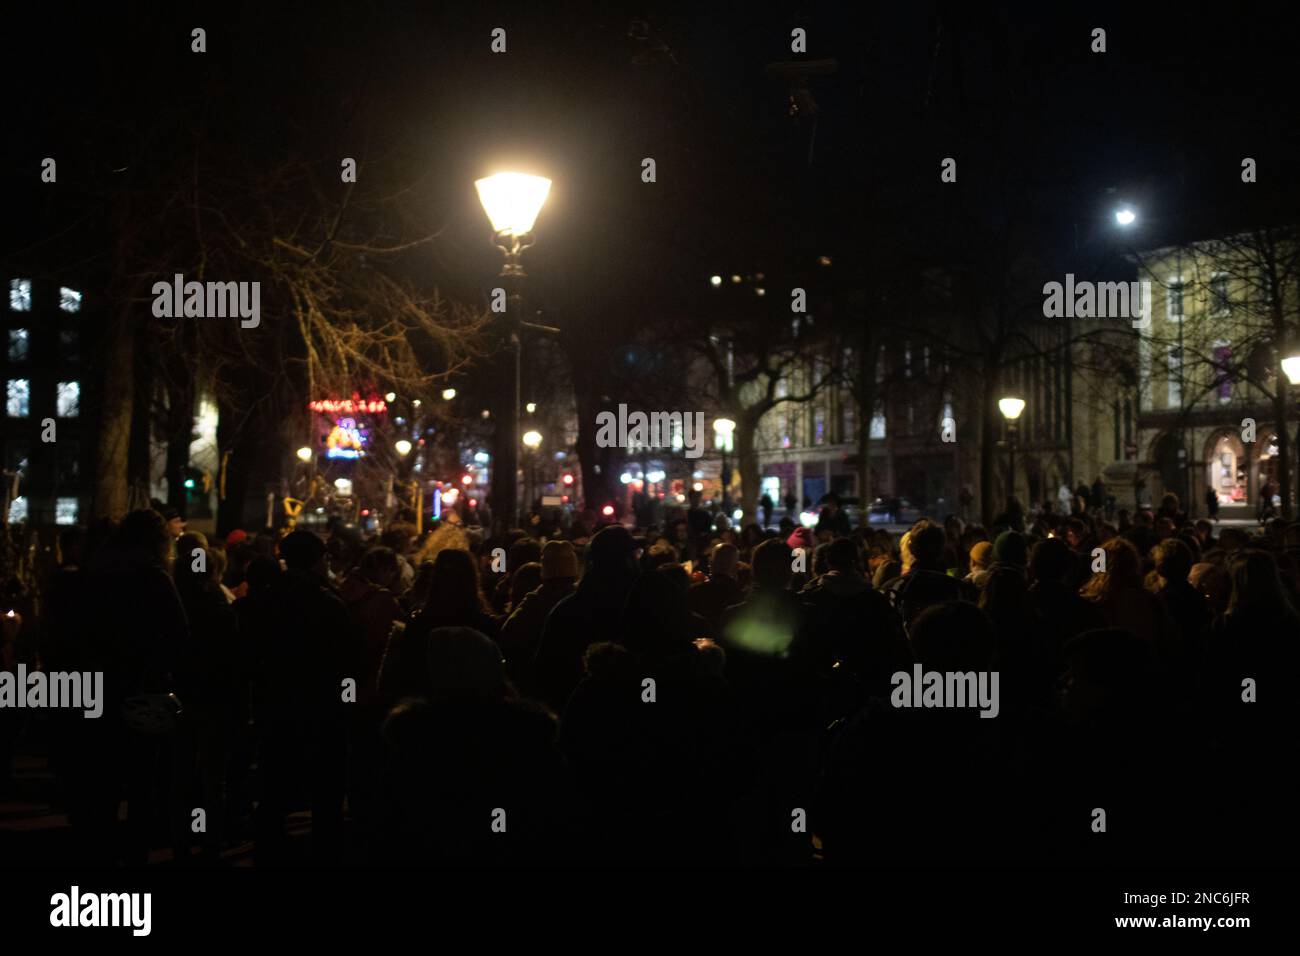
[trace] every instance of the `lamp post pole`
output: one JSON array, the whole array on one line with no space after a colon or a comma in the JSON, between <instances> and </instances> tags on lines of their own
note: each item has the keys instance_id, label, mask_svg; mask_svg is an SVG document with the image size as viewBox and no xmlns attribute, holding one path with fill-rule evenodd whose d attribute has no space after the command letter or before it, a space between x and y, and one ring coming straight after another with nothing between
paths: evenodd
<instances>
[{"instance_id":1,"label":"lamp post pole","mask_svg":"<svg viewBox=\"0 0 1300 956\"><path fill-rule=\"evenodd\" d=\"M512 382L499 405L495 431L491 496L495 518L503 519L506 530L517 524L519 491L518 480L519 411L521 388L522 329L526 327L552 332L560 330L525 322L522 285L526 275L520 261L521 252L530 246L533 227L551 186L550 179L507 171L476 181L479 198L492 224L496 243L506 256L500 278L507 295L507 308L500 331L509 344L506 360L514 368L502 368Z\"/></svg>"}]
</instances>

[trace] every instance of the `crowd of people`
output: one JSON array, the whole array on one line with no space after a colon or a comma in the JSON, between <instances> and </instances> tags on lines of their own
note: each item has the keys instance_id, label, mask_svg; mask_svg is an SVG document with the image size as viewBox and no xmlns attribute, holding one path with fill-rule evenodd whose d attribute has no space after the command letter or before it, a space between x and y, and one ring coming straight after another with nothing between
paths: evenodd
<instances>
[{"instance_id":1,"label":"crowd of people","mask_svg":"<svg viewBox=\"0 0 1300 956\"><path fill-rule=\"evenodd\" d=\"M852 525L844 512L829 508L816 526L740 527L695 506L636 530L584 515L547 533L397 523L370 537L350 525L209 539L154 509L67 532L37 620L6 628L3 665L104 673L107 701L99 721L74 712L3 714L9 749L20 731L46 749L83 864L140 865L161 845L179 862L218 862L231 845L251 839L257 863L461 865L935 865L1248 862L1287 858L1295 847L1287 787L1300 615L1300 524L1274 519L1254 533L1188 519L1172 495L1152 514L1028 514L1012 499L991 526L922 519L903 534ZM998 673L996 717L968 707L898 707L893 676L919 664L925 672ZM309 808L310 839L290 840L285 821Z\"/></svg>"}]
</instances>

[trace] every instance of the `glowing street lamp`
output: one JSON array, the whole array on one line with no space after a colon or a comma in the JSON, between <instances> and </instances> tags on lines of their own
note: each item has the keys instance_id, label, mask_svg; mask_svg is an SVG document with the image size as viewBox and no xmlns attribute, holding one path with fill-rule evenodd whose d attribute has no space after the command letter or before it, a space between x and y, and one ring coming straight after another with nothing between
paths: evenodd
<instances>
[{"instance_id":1,"label":"glowing street lamp","mask_svg":"<svg viewBox=\"0 0 1300 956\"><path fill-rule=\"evenodd\" d=\"M455 388L447 388L442 391L442 398L446 401L452 401L456 396L457 392Z\"/></svg>"},{"instance_id":2,"label":"glowing street lamp","mask_svg":"<svg viewBox=\"0 0 1300 956\"><path fill-rule=\"evenodd\" d=\"M300 461L306 463L310 461L312 457L312 448L304 446L297 450L296 454Z\"/></svg>"},{"instance_id":3,"label":"glowing street lamp","mask_svg":"<svg viewBox=\"0 0 1300 956\"><path fill-rule=\"evenodd\" d=\"M549 193L552 182L548 178L513 172L503 172L476 181L475 185L482 205L496 234L517 237L530 233Z\"/></svg>"},{"instance_id":4,"label":"glowing street lamp","mask_svg":"<svg viewBox=\"0 0 1300 956\"><path fill-rule=\"evenodd\" d=\"M1116 221L1121 227L1128 227L1134 224L1137 218L1136 212L1132 209L1128 207L1122 207L1116 211L1115 215Z\"/></svg>"},{"instance_id":5,"label":"glowing street lamp","mask_svg":"<svg viewBox=\"0 0 1300 956\"><path fill-rule=\"evenodd\" d=\"M401 439L396 442L394 447L400 456L404 459L411 451L413 446L409 440Z\"/></svg>"},{"instance_id":6,"label":"glowing street lamp","mask_svg":"<svg viewBox=\"0 0 1300 956\"><path fill-rule=\"evenodd\" d=\"M519 439L521 332L524 323L521 284L526 275L520 261L521 252L531 244L531 235L537 218L548 196L552 183L548 178L515 172L502 172L476 181L475 186L481 203L494 231L495 241L506 257L500 277L511 286L503 328L511 343L514 363L513 388L497 426L495 438L492 500L494 509L508 528L514 526L517 512L517 443Z\"/></svg>"},{"instance_id":7,"label":"glowing street lamp","mask_svg":"<svg viewBox=\"0 0 1300 956\"><path fill-rule=\"evenodd\" d=\"M999 400L998 405L1000 411L1006 420L1008 429L1009 463L1008 498L1015 494L1015 452L1017 429L1017 421L1025 408L1026 402L1021 398L1009 396Z\"/></svg>"},{"instance_id":8,"label":"glowing street lamp","mask_svg":"<svg viewBox=\"0 0 1300 956\"><path fill-rule=\"evenodd\" d=\"M534 451L538 449L542 443L543 437L539 431L531 430L522 435L522 441L525 446Z\"/></svg>"},{"instance_id":9,"label":"glowing street lamp","mask_svg":"<svg viewBox=\"0 0 1300 956\"><path fill-rule=\"evenodd\" d=\"M728 512L728 489L730 481L730 472L728 455L733 449L733 435L736 424L732 419L720 418L714 421L715 444L722 452L721 476L722 490L722 507L724 514Z\"/></svg>"}]
</instances>

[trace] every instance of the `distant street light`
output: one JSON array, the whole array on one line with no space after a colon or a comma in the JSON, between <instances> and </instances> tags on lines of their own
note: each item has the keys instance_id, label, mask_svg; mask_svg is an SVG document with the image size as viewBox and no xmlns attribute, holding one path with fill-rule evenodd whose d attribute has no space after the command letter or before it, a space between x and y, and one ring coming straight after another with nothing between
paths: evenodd
<instances>
[{"instance_id":1,"label":"distant street light","mask_svg":"<svg viewBox=\"0 0 1300 956\"><path fill-rule=\"evenodd\" d=\"M543 437L539 431L531 430L522 435L522 441L524 445L534 451L538 449L542 443Z\"/></svg>"},{"instance_id":2,"label":"distant street light","mask_svg":"<svg viewBox=\"0 0 1300 956\"><path fill-rule=\"evenodd\" d=\"M396 442L394 446L399 455L405 458L411 451L413 446L409 440L401 439Z\"/></svg>"},{"instance_id":3,"label":"distant street light","mask_svg":"<svg viewBox=\"0 0 1300 956\"><path fill-rule=\"evenodd\" d=\"M519 428L521 340L524 325L521 283L526 276L519 255L532 243L529 238L552 184L548 178L513 172L504 172L478 180L475 184L482 205L495 233L495 241L506 257L500 277L511 286L504 329L512 345L514 365L513 385L505 412L498 423L494 440L492 505L496 516L502 518L507 529L515 526L517 511L517 445Z\"/></svg>"},{"instance_id":4,"label":"distant street light","mask_svg":"<svg viewBox=\"0 0 1300 956\"><path fill-rule=\"evenodd\" d=\"M732 419L720 418L714 421L715 444L722 452L721 474L722 494L722 508L725 515L729 509L728 492L730 480L730 471L728 455L733 449L733 435L736 424Z\"/></svg>"},{"instance_id":5,"label":"distant street light","mask_svg":"<svg viewBox=\"0 0 1300 956\"><path fill-rule=\"evenodd\" d=\"M385 394L385 402L391 403L395 401L397 396L395 392L389 392Z\"/></svg>"},{"instance_id":6,"label":"distant street light","mask_svg":"<svg viewBox=\"0 0 1300 956\"><path fill-rule=\"evenodd\" d=\"M1023 399L1008 396L1000 399L998 403L999 409L1006 420L1008 429L1009 463L1008 498L1014 496L1016 479L1015 464L1015 458L1017 427L1017 422L1025 407L1026 403Z\"/></svg>"},{"instance_id":7,"label":"distant street light","mask_svg":"<svg viewBox=\"0 0 1300 956\"><path fill-rule=\"evenodd\" d=\"M305 463L309 462L312 457L312 448L305 446L298 448L296 453L299 460Z\"/></svg>"},{"instance_id":8,"label":"distant street light","mask_svg":"<svg viewBox=\"0 0 1300 956\"><path fill-rule=\"evenodd\" d=\"M1137 215L1131 208L1124 207L1116 211L1115 216L1118 225L1126 227L1131 225L1136 221Z\"/></svg>"},{"instance_id":9,"label":"distant street light","mask_svg":"<svg viewBox=\"0 0 1300 956\"><path fill-rule=\"evenodd\" d=\"M457 392L455 388L447 388L442 391L442 398L447 401L453 400L456 396Z\"/></svg>"}]
</instances>

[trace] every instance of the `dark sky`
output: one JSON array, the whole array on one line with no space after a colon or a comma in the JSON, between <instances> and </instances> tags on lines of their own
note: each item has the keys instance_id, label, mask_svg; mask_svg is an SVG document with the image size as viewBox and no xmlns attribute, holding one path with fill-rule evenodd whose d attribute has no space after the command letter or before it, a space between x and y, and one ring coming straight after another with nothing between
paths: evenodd
<instances>
[{"instance_id":1,"label":"dark sky","mask_svg":"<svg viewBox=\"0 0 1300 956\"><path fill-rule=\"evenodd\" d=\"M477 271L493 268L471 180L497 163L528 163L556 180L536 258L551 276L594 291L650 286L695 267L703 274L827 250L849 259L901 240L923 245L956 203L988 227L1020 216L1050 244L1102 232L1119 197L1137 203L1150 241L1183 232L1206 235L1262 215L1293 216L1300 143L1295 130L1294 34L1284 10L1232 5L1208 14L1169 4L1039 4L1022 9L953 5L733 4L621 7L593 4L326 4L139 4L87 10L54 2L11 12L5 58L4 226L0 256L44 263L33 242L65 230L84 231L92 257L105 240L97 211L113 192L187 158L191 145L177 130L199 130L237 150L239 171L251 174L290 154L380 157L413 184L411 216L445 232L435 256L439 281L474 289ZM768 64L791 59L834 60L834 73L808 81L818 112L815 123L788 118L789 81L768 76ZM942 192L939 159L958 158L960 191ZM59 158L58 187L39 184L39 162L46 154ZM808 30L809 54L789 53L790 29ZM656 157L659 183L639 183L640 159ZM189 52L192 26L208 29L208 54ZM1260 183L1240 183L1240 160L1258 159ZM507 29L508 54L488 51L494 26ZM1090 53L1092 27L1107 29L1107 53Z\"/></svg>"}]
</instances>

